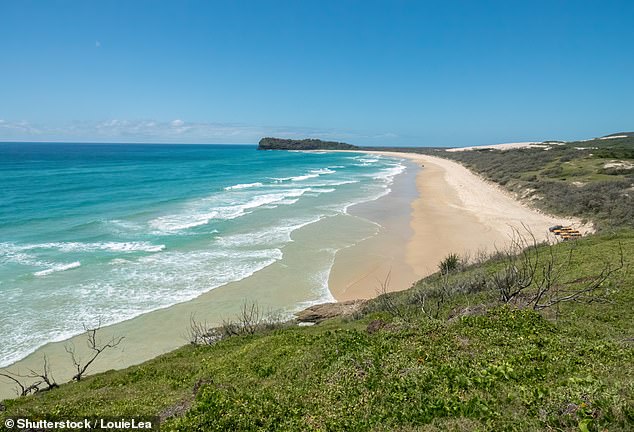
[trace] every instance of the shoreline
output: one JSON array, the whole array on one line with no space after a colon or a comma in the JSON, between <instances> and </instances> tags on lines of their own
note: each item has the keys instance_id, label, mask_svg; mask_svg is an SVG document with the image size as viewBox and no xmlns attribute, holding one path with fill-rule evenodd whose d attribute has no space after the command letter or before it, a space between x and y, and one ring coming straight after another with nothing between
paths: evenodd
<instances>
[{"instance_id":1,"label":"shoreline","mask_svg":"<svg viewBox=\"0 0 634 432\"><path fill-rule=\"evenodd\" d=\"M406 170L394 178L388 194L376 200L357 204L349 209L349 214L371 221L380 227L377 233L337 252L329 277L328 284L329 290L338 302L376 297L382 290L382 285L389 276L389 284L385 291L395 291L408 288L415 281L419 279L415 271L407 261L405 244L410 241L414 233L410 224L411 218L411 204L419 195L416 185L416 180L421 168L414 162L400 158L406 166Z\"/></svg>"},{"instance_id":2,"label":"shoreline","mask_svg":"<svg viewBox=\"0 0 634 432\"><path fill-rule=\"evenodd\" d=\"M584 227L579 219L553 216L529 207L498 186L480 177L462 165L447 159L414 153L363 150L359 151L337 151L373 154L410 160L422 166L416 176L416 187L419 195L410 203L411 211L410 226L413 233L403 246L405 250L405 264L411 268L413 275L408 282L401 280L390 286L389 291L406 289L419 280L436 272L442 259L453 252L461 256L468 256L480 253L490 253L509 245L515 230L521 233L528 229L535 237L536 241L552 241L553 237L548 230L551 225L562 224L580 227L583 232L591 232L592 228ZM371 298L377 295L376 285L377 277L371 278L378 270L368 274L367 267L359 266L354 284L354 295L349 295L348 286L335 283L331 287L332 294L339 302L356 298ZM360 254L364 253L360 244L350 248Z\"/></svg>"}]
</instances>

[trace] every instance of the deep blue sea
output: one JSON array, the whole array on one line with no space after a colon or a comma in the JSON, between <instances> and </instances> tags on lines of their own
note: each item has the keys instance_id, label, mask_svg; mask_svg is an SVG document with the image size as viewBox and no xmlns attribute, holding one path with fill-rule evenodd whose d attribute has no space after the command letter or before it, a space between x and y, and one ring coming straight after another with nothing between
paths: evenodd
<instances>
[{"instance_id":1,"label":"deep blue sea","mask_svg":"<svg viewBox=\"0 0 634 432\"><path fill-rule=\"evenodd\" d=\"M293 231L324 218L344 213L350 205L375 199L387 193L394 176L405 170L402 162L394 159L347 153L314 153L279 151L257 151L255 146L0 143L0 341L0 367L12 363L50 341L58 341L82 332L83 325L99 316L107 325L194 298L202 293L246 277L282 258ZM315 301L328 297L327 285L321 293L311 294Z\"/></svg>"}]
</instances>

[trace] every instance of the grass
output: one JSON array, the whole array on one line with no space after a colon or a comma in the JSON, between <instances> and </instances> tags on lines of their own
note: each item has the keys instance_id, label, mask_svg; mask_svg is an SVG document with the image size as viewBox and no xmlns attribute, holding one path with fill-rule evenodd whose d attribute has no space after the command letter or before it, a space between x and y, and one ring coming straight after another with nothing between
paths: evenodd
<instances>
[{"instance_id":1,"label":"grass","mask_svg":"<svg viewBox=\"0 0 634 432\"><path fill-rule=\"evenodd\" d=\"M634 428L634 319L633 230L622 230L616 233L605 233L556 246L553 253L560 258L569 257L571 247L575 251L560 279L568 285L583 284L583 279L600 272L603 260L616 260L621 247L625 252L625 266L601 287L607 301L592 303L569 303L542 312L500 304L497 293L485 284L470 290L449 290L434 319L422 310L415 294L422 289L432 292L444 286L465 286L461 281L487 279L504 265L498 258L475 265L460 266L446 275L434 274L407 291L385 295L369 303L353 320L334 319L312 327L294 327L226 339L212 346L187 346L137 366L87 377L82 382L62 385L59 389L29 397L5 401L5 411L0 411L0 425L6 416L22 415L62 417L163 415L162 430L341 430L412 431L532 430L623 431Z\"/></svg>"}]
</instances>

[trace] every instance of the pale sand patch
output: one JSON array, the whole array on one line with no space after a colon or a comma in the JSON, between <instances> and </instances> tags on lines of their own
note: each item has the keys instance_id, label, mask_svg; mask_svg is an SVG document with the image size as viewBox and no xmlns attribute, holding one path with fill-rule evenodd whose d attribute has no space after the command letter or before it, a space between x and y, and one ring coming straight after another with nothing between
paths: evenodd
<instances>
[{"instance_id":1,"label":"pale sand patch","mask_svg":"<svg viewBox=\"0 0 634 432\"><path fill-rule=\"evenodd\" d=\"M417 280L437 271L439 262L449 254L472 255L480 251L490 252L505 247L510 243L514 229L525 233L529 229L538 241L555 240L548 230L550 226L560 224L573 226L585 233L593 231L592 226L584 226L579 219L558 217L548 215L524 205L498 186L484 180L456 162L437 157L412 153L363 151L393 157L408 158L424 165L416 180L420 196L411 203L411 227L414 235L402 246L406 248L405 260L414 272L412 279L406 282L400 281L398 286L392 286L394 290L407 288ZM360 299L376 296L376 279L360 272L358 277L374 283L370 284L357 283L354 291ZM343 287L332 284L330 288L334 297L340 300L350 299Z\"/></svg>"},{"instance_id":2,"label":"pale sand patch","mask_svg":"<svg viewBox=\"0 0 634 432\"><path fill-rule=\"evenodd\" d=\"M612 139L626 138L629 136L627 135L612 135L614 136L600 137L599 139L605 140Z\"/></svg>"},{"instance_id":3,"label":"pale sand patch","mask_svg":"<svg viewBox=\"0 0 634 432\"><path fill-rule=\"evenodd\" d=\"M490 145L476 146L472 146L455 148L447 149L447 151L452 152L458 152L475 150L482 149L486 149L507 150L523 148L540 148L545 149L550 146L540 142L518 142L516 143L506 143Z\"/></svg>"}]
</instances>

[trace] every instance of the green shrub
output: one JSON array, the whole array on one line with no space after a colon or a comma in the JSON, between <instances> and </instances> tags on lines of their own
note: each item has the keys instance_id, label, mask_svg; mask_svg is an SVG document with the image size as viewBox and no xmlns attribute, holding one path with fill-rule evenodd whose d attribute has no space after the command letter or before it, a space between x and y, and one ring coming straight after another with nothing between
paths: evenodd
<instances>
[{"instance_id":1,"label":"green shrub","mask_svg":"<svg viewBox=\"0 0 634 432\"><path fill-rule=\"evenodd\" d=\"M439 265L439 269L442 274L447 274L454 271L458 269L460 263L460 259L458 255L454 253L451 253L444 258Z\"/></svg>"}]
</instances>

